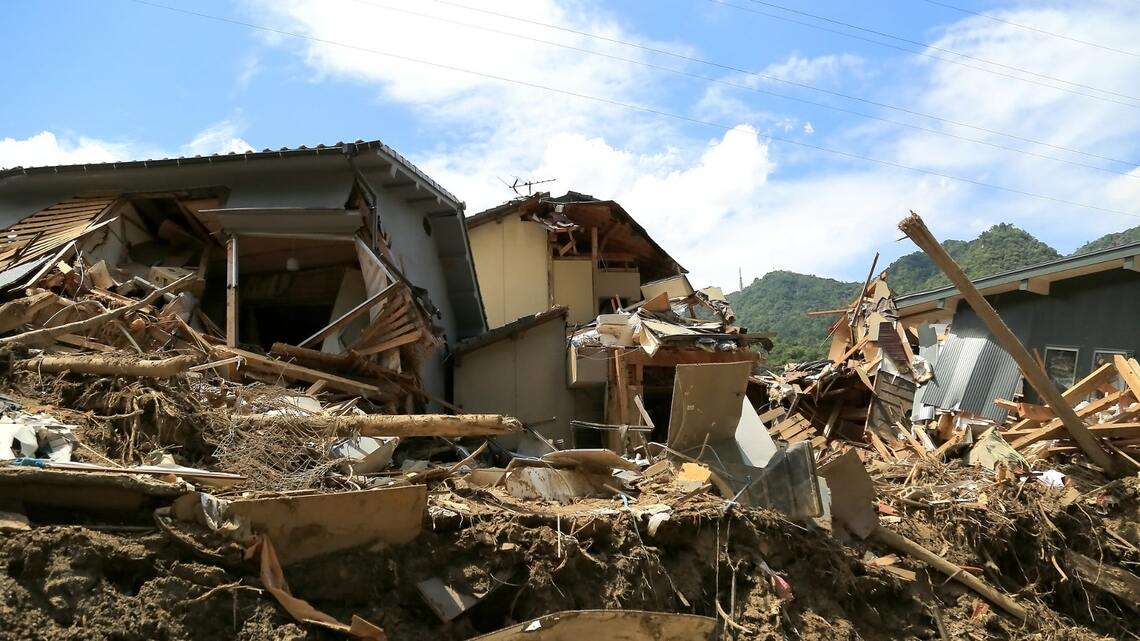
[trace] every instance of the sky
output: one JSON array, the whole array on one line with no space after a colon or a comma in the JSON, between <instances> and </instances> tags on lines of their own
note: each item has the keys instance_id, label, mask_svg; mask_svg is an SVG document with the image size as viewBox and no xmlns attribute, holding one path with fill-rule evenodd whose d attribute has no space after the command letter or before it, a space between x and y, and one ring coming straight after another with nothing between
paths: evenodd
<instances>
[{"instance_id":1,"label":"sky","mask_svg":"<svg viewBox=\"0 0 1140 641\"><path fill-rule=\"evenodd\" d=\"M534 188L559 194L572 190L620 202L690 273L695 286L720 285L731 291L776 268L860 281L877 251L881 265L916 248L895 227L910 209L919 212L939 238L969 239L998 222L1013 223L1065 253L1100 235L1140 225L1140 3L1131 0L1010 2L987 0L604 0L7 0L0 9L3 98L0 102L0 168L223 153L377 138L392 146L465 202L469 215L514 197L506 182L553 179Z\"/></svg>"}]
</instances>

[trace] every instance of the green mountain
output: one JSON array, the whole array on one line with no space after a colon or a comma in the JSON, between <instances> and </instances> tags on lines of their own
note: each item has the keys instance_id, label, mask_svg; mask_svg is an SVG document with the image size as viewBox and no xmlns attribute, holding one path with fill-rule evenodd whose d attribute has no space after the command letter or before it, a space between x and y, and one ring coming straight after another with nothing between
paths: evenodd
<instances>
[{"instance_id":1,"label":"green mountain","mask_svg":"<svg viewBox=\"0 0 1140 641\"><path fill-rule=\"evenodd\" d=\"M853 299L862 283L841 281L785 271L775 271L755 280L741 291L727 295L738 317L738 323L752 332L772 334L774 346L768 357L768 366L777 367L788 362L798 362L825 357L828 348L827 333L834 316L807 317L806 312L844 307ZM978 277L1059 258L1061 254L1023 230L1008 224L998 224L971 241L947 240L942 244L969 276ZM915 252L901 257L886 267L890 287L897 294L927 290L949 283L923 252ZM1085 246L1093 245L1113 236L1135 233L1140 239L1140 228L1104 237Z\"/></svg>"},{"instance_id":2,"label":"green mountain","mask_svg":"<svg viewBox=\"0 0 1140 641\"><path fill-rule=\"evenodd\" d=\"M1140 225L1120 232L1108 234L1102 237L1084 244L1072 253L1078 255L1111 248L1117 246L1140 241Z\"/></svg>"},{"instance_id":3,"label":"green mountain","mask_svg":"<svg viewBox=\"0 0 1140 641\"><path fill-rule=\"evenodd\" d=\"M751 331L772 333L774 345L768 356L769 365L773 365L819 359L827 352L826 335L834 316L807 317L806 311L843 307L855 297L861 283L853 283L784 271L773 271L756 280L740 292L729 294L728 298L737 316L737 323Z\"/></svg>"}]
</instances>

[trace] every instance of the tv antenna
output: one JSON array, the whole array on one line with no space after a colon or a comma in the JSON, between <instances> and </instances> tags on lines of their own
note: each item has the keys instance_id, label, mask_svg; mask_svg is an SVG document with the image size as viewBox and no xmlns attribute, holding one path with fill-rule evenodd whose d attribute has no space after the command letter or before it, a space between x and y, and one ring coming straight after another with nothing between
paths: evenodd
<instances>
[{"instance_id":1,"label":"tv antenna","mask_svg":"<svg viewBox=\"0 0 1140 641\"><path fill-rule=\"evenodd\" d=\"M525 188L527 192L525 195L528 196L533 195L533 186L546 183L555 182L557 179L545 179L541 180L527 179L525 180L515 175L512 183L508 183L500 177L499 180L509 189L519 196L523 196L521 189Z\"/></svg>"}]
</instances>

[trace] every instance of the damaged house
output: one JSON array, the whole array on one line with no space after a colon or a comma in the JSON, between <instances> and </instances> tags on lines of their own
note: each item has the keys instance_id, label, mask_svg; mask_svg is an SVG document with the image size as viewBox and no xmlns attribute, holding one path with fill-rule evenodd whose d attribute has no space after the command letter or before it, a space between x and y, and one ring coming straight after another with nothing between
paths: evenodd
<instances>
[{"instance_id":1,"label":"damaged house","mask_svg":"<svg viewBox=\"0 0 1140 641\"><path fill-rule=\"evenodd\" d=\"M1025 346L1033 352L1057 387L1064 391L1119 356L1131 359L1140 347L1140 308L1127 302L1137 300L1140 292L1140 242L1059 259L973 280L974 284ZM931 364L934 381L919 392L915 406L915 418L928 418L933 408L959 409L1000 421L1006 410L994 404L994 399L1011 399L1022 394L1021 373L1015 361L998 346L985 326L953 286L897 297L899 318L918 338L918 352ZM1040 400L1033 390L1025 389L1025 399L1035 403ZM1116 379L1116 387L1123 387L1123 381Z\"/></svg>"},{"instance_id":2,"label":"damaged house","mask_svg":"<svg viewBox=\"0 0 1140 641\"><path fill-rule=\"evenodd\" d=\"M762 356L750 346L769 342L734 325L735 317L719 287L694 290L680 265L618 204L570 191L557 199L545 194L514 200L468 218L473 255L491 331L485 336L460 344L454 357L455 403L466 411L502 413L518 417L525 425L521 451L542 453L552 447L606 447L621 452L652 439L665 443L673 410L677 366L686 364L745 363L736 376L741 395L751 368Z\"/></svg>"},{"instance_id":3,"label":"damaged house","mask_svg":"<svg viewBox=\"0 0 1140 641\"><path fill-rule=\"evenodd\" d=\"M189 277L192 281L163 312L167 319L156 326L128 328L112 322L105 329L107 345L123 343L142 351L183 341L203 342L229 357L225 366L231 378L297 381L348 394L358 394L387 412L412 412L446 396L444 357L450 346L484 331L485 323L460 201L380 141L360 142L202 157L5 170L0 175L0 225L8 229L0 251L0 285L11 297L26 288L73 280L100 301L113 304ZM43 296L35 315L59 312L59 301ZM86 347L80 337L62 338Z\"/></svg>"}]
</instances>

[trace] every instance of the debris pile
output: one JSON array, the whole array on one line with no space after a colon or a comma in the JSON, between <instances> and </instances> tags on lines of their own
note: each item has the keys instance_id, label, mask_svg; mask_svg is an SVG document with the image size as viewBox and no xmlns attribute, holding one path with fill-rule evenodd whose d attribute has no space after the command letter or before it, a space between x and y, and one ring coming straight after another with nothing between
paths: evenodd
<instances>
[{"instance_id":1,"label":"debris pile","mask_svg":"<svg viewBox=\"0 0 1140 641\"><path fill-rule=\"evenodd\" d=\"M917 392L937 379L916 335L900 323L885 275L871 281L836 323L830 359L755 376L765 338L740 327L719 289L692 290L673 277L646 287L654 293L557 338L573 359L589 356L606 365L600 388L605 421L573 421L578 429L606 437L605 448L550 442L538 426L495 413L467 413L424 390L428 354L441 342L429 298L385 258L383 238L355 238L352 244L369 293L314 333L292 342L264 327L258 340L238 344L234 255L226 256L222 285L210 269L211 237L170 219L127 212L133 240L112 251L96 225L59 223L68 212L113 213L119 201L86 199L55 207L38 225L9 229L8 266L28 268L8 283L9 301L0 307L0 374L7 396L0 398L0 581L3 634L14 638L492 640L516 639L911 638L1089 639L1137 635L1140 485L1135 475L1112 480L1068 443L1067 424L1044 405L1002 402L1018 416L1005 423L946 407L914 419ZM1140 365L1122 357L1062 394L1073 412L1098 420L1089 430L1135 464ZM530 433L543 450L523 453L509 439ZM207 311L213 295L226 321L214 322ZM546 219L550 233L562 233L557 217Z\"/></svg>"}]
</instances>

